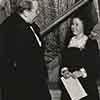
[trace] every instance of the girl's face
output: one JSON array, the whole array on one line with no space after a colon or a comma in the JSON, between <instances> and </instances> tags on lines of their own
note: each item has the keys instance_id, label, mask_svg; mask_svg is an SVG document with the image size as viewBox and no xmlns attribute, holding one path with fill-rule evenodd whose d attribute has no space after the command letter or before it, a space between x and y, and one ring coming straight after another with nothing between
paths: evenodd
<instances>
[{"instance_id":1,"label":"girl's face","mask_svg":"<svg viewBox=\"0 0 100 100\"><path fill-rule=\"evenodd\" d=\"M80 35L82 33L83 35L83 22L78 18L73 18L72 22L71 29L74 35Z\"/></svg>"}]
</instances>

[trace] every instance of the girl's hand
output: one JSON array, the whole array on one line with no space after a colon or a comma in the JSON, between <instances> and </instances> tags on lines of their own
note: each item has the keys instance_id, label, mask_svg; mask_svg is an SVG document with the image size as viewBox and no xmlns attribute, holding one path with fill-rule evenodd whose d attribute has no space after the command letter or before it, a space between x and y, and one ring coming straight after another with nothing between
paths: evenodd
<instances>
[{"instance_id":1,"label":"girl's hand","mask_svg":"<svg viewBox=\"0 0 100 100\"><path fill-rule=\"evenodd\" d=\"M72 75L71 71L70 73L67 67L65 67L61 69L61 75L65 78L67 79L68 78L72 76Z\"/></svg>"},{"instance_id":2,"label":"girl's hand","mask_svg":"<svg viewBox=\"0 0 100 100\"><path fill-rule=\"evenodd\" d=\"M78 71L74 71L73 74L74 77L79 78L79 77L86 78L87 77L87 73L85 69L83 68L82 68Z\"/></svg>"},{"instance_id":3,"label":"girl's hand","mask_svg":"<svg viewBox=\"0 0 100 100\"><path fill-rule=\"evenodd\" d=\"M68 71L65 71L63 75L64 78L67 79L71 77L72 77L72 73Z\"/></svg>"},{"instance_id":4,"label":"girl's hand","mask_svg":"<svg viewBox=\"0 0 100 100\"><path fill-rule=\"evenodd\" d=\"M75 71L74 70L73 75L75 78L82 77L82 72L80 71Z\"/></svg>"}]
</instances>

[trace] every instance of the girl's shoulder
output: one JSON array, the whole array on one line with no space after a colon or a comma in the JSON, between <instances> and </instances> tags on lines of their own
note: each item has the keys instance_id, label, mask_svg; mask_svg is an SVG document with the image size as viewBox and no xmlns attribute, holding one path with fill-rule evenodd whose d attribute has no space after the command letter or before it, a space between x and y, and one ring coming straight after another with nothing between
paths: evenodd
<instances>
[{"instance_id":1,"label":"girl's shoulder","mask_svg":"<svg viewBox=\"0 0 100 100\"><path fill-rule=\"evenodd\" d=\"M86 47L94 47L92 48L97 47L98 47L98 44L96 39L94 39L88 38L86 45Z\"/></svg>"},{"instance_id":2,"label":"girl's shoulder","mask_svg":"<svg viewBox=\"0 0 100 100\"><path fill-rule=\"evenodd\" d=\"M98 40L94 39L88 38L87 43L92 44L92 45L98 42L96 41Z\"/></svg>"}]
</instances>

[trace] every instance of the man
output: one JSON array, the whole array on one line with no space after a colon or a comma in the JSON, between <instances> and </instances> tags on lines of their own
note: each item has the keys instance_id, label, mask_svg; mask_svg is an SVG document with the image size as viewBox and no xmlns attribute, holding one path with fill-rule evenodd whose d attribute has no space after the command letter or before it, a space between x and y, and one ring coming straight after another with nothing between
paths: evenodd
<instances>
[{"instance_id":1,"label":"man","mask_svg":"<svg viewBox=\"0 0 100 100\"><path fill-rule=\"evenodd\" d=\"M4 46L2 44L1 47L4 47L4 50L0 50L4 53L0 55L3 56L5 60L3 66L3 81L8 84L6 84L2 87L4 87L6 91L6 99L9 100L50 100L50 96L47 85L46 81L47 77L47 73L46 68L44 64L43 53L42 42L40 38L39 32L39 28L34 22L38 14L39 14L38 1L34 0L33 1L29 0L22 0L16 10L17 13L15 13L8 17L3 23L0 28L1 32L2 34L3 32L4 40Z\"/></svg>"}]
</instances>

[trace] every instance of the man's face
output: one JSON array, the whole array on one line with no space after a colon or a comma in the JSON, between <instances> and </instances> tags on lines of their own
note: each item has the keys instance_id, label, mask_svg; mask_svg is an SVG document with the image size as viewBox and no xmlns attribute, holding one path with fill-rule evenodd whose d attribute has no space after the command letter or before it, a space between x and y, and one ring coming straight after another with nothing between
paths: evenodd
<instances>
[{"instance_id":1,"label":"man's face","mask_svg":"<svg viewBox=\"0 0 100 100\"><path fill-rule=\"evenodd\" d=\"M27 17L29 21L29 23L30 23L34 22L32 21L36 19L35 18L38 16L39 12L39 6L37 1L35 0L33 1L32 2L32 8L29 12L28 10L28 16Z\"/></svg>"}]
</instances>

